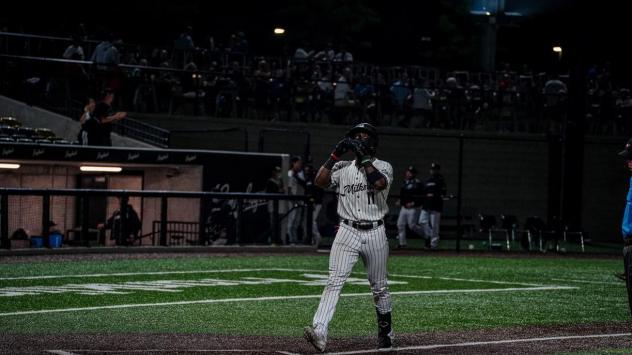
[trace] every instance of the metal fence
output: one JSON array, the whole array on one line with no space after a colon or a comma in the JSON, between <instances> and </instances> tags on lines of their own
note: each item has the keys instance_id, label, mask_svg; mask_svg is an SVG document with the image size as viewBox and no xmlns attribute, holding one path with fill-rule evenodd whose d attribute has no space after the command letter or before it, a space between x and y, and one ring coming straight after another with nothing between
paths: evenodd
<instances>
[{"instance_id":1,"label":"metal fence","mask_svg":"<svg viewBox=\"0 0 632 355\"><path fill-rule=\"evenodd\" d=\"M19 230L41 231L26 234L46 240L51 234L63 234L64 244L80 246L137 245L168 246L172 245L271 244L287 244L282 226L292 206L304 211L304 220L312 222L313 200L308 196L295 196L279 194L256 193L185 192L163 191L69 189L42 189L0 188L0 247L9 249L22 234ZM128 211L131 205L136 205L137 214L141 224L137 231L130 222L130 214L117 211ZM303 244L312 244L312 228L305 228L305 234L301 236ZM113 213L107 219L106 212L108 204ZM68 199L67 203L57 203L60 198ZM28 199L28 208L24 207L23 199Z\"/></svg>"}]
</instances>

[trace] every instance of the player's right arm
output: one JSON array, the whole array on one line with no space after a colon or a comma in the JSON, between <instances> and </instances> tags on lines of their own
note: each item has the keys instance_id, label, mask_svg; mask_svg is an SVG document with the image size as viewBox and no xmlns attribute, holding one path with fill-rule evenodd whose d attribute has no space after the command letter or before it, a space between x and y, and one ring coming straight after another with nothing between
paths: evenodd
<instances>
[{"instance_id":1,"label":"player's right arm","mask_svg":"<svg viewBox=\"0 0 632 355\"><path fill-rule=\"evenodd\" d=\"M341 156L349 150L349 138L345 138L338 142L327 161L322 165L317 174L314 181L316 186L323 188L327 188L331 184L332 180L332 171L336 163L340 161Z\"/></svg>"}]
</instances>

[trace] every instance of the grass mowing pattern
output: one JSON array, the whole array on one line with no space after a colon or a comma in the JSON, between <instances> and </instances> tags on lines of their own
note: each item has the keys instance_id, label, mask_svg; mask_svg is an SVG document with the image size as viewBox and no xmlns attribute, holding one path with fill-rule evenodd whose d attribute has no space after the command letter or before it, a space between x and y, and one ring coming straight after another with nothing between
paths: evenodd
<instances>
[{"instance_id":1,"label":"grass mowing pattern","mask_svg":"<svg viewBox=\"0 0 632 355\"><path fill-rule=\"evenodd\" d=\"M575 286L579 289L562 290L393 295L395 329L400 333L525 325L565 324L624 321L629 319L624 283L616 280L612 275L621 269L621 261L589 259L520 259L435 256L411 257L391 257L389 272L393 275L417 275L434 277L430 279L415 279L392 276L393 281L408 281L407 285L391 285L391 291L504 288L527 287L523 285L451 280L444 278L456 278L550 285ZM304 325L309 324L318 304L318 298L179 305L40 314L0 316L0 332L204 332L252 335L300 336ZM0 265L0 278L29 276L174 271L276 268L319 270L324 273L328 264L328 256L209 257L200 257L136 260L119 260L103 262L74 261ZM0 297L0 313L29 310L211 299L295 295L321 295L323 286L305 286L292 283L281 283L270 285L248 285L186 288L176 293L137 291L129 294L88 296L69 293L32 296ZM0 280L0 288L87 283L121 283L129 281L169 280L198 280L208 278L234 279L249 277L299 278L300 272L253 272L120 276L25 280ZM369 335L375 333L375 316L371 296L342 297L331 325L331 336ZM368 285L347 285L342 293L368 293ZM364 279L363 266L359 261L352 276ZM594 283L583 283L553 279L583 280Z\"/></svg>"}]
</instances>

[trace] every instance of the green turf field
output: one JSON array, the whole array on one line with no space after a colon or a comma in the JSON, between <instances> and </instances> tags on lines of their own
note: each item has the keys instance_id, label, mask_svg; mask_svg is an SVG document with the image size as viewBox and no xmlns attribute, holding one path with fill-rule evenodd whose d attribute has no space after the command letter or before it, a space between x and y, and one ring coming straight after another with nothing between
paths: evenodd
<instances>
[{"instance_id":1,"label":"green turf field","mask_svg":"<svg viewBox=\"0 0 632 355\"><path fill-rule=\"evenodd\" d=\"M96 261L39 262L19 264L0 264L0 332L203 332L262 335L301 335L303 325L310 324L326 279L328 256L297 256L223 257L210 255L159 259ZM630 320L624 283L612 275L623 268L619 259L527 258L501 258L462 256L391 256L389 269L394 308L393 319L398 333L438 330L456 330L519 325L568 324L620 321ZM344 289L330 331L331 336L369 335L375 332L374 309L362 263L359 262Z\"/></svg>"}]
</instances>

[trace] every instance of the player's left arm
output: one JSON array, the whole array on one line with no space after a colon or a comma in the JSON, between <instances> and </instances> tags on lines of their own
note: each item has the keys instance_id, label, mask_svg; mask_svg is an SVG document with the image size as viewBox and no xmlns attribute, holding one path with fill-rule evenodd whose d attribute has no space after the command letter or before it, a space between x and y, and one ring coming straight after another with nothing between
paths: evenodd
<instances>
[{"instance_id":1,"label":"player's left arm","mask_svg":"<svg viewBox=\"0 0 632 355\"><path fill-rule=\"evenodd\" d=\"M379 169L373 165L372 157L367 153L367 149L361 141L354 140L352 143L352 149L356 154L357 160L365 169L368 184L378 191L386 189L392 178L392 167L390 170L390 175L387 168ZM390 168L390 164L385 164L389 166Z\"/></svg>"},{"instance_id":2,"label":"player's left arm","mask_svg":"<svg viewBox=\"0 0 632 355\"><path fill-rule=\"evenodd\" d=\"M372 162L365 164L364 167L366 172L367 182L377 190L384 190L388 185L389 181L386 175L372 164Z\"/></svg>"}]
</instances>

